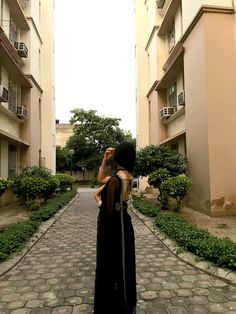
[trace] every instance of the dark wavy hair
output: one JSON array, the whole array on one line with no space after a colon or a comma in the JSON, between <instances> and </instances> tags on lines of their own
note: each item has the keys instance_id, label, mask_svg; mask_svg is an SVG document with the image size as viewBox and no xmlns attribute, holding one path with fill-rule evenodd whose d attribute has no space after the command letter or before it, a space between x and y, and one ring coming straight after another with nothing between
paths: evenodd
<instances>
[{"instance_id":1,"label":"dark wavy hair","mask_svg":"<svg viewBox=\"0 0 236 314\"><path fill-rule=\"evenodd\" d=\"M136 151L134 146L130 142L126 142L124 141L117 145L117 146L115 149L113 157L116 164L124 168L130 172L133 170L135 164L136 158Z\"/></svg>"}]
</instances>

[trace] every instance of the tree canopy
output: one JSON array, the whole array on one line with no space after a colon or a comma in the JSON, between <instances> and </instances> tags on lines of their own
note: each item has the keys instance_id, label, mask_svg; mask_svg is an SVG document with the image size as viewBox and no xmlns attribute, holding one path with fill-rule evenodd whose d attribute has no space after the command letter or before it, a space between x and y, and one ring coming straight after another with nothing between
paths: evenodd
<instances>
[{"instance_id":1,"label":"tree canopy","mask_svg":"<svg viewBox=\"0 0 236 314\"><path fill-rule=\"evenodd\" d=\"M187 166L187 159L182 155L173 150L171 150L169 146L160 145L158 146L154 145L150 145L141 149L137 152L137 156L136 165L134 171L137 176L145 176L149 175L160 168L164 168L168 170L171 176L175 176L180 174L185 173Z\"/></svg>"},{"instance_id":2,"label":"tree canopy","mask_svg":"<svg viewBox=\"0 0 236 314\"><path fill-rule=\"evenodd\" d=\"M71 111L73 115L69 122L73 125L74 134L67 140L66 150L74 149L74 153L72 158L73 164L78 168L86 167L86 169L95 169L99 164L106 148L111 147L116 147L121 141L129 141L135 145L135 142L130 131L124 131L119 127L120 119L116 118L111 118L97 115L97 110L86 110L78 108Z\"/></svg>"}]
</instances>

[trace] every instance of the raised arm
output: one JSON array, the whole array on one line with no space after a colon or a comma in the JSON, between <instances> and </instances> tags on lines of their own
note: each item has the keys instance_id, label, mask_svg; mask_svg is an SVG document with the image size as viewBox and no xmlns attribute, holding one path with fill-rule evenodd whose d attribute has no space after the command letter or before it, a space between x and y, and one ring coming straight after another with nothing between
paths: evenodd
<instances>
[{"instance_id":1,"label":"raised arm","mask_svg":"<svg viewBox=\"0 0 236 314\"><path fill-rule=\"evenodd\" d=\"M101 165L98 172L97 179L99 182L103 184L106 183L107 180L106 169L108 161L112 156L114 151L114 148L107 148L104 154Z\"/></svg>"}]
</instances>

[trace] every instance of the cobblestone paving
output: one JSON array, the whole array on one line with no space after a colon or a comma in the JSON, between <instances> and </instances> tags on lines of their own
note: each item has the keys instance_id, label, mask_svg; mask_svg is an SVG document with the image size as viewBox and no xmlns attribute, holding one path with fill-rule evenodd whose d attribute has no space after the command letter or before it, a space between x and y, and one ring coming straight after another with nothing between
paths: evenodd
<instances>
[{"instance_id":1,"label":"cobblestone paving","mask_svg":"<svg viewBox=\"0 0 236 314\"><path fill-rule=\"evenodd\" d=\"M83 192L36 244L21 262L0 279L0 314L10 313L15 314L72 314L92 313L96 244L96 229L97 209L91 192ZM236 314L236 287L192 267L180 260L167 250L155 235L141 222L137 216L131 213L136 235L137 280L138 298L137 314L182 314L227 313Z\"/></svg>"}]
</instances>

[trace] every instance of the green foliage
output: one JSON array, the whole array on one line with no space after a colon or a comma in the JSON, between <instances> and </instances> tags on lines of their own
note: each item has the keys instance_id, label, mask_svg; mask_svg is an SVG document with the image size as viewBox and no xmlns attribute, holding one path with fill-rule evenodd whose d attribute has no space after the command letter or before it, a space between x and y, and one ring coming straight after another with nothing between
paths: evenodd
<instances>
[{"instance_id":1,"label":"green foliage","mask_svg":"<svg viewBox=\"0 0 236 314\"><path fill-rule=\"evenodd\" d=\"M134 207L138 209L141 213L149 217L156 217L157 214L160 210L160 206L151 203L146 200L145 199L145 198L138 197L134 195L132 195L132 202Z\"/></svg>"},{"instance_id":2,"label":"green foliage","mask_svg":"<svg viewBox=\"0 0 236 314\"><path fill-rule=\"evenodd\" d=\"M151 145L145 147L141 149L137 152L137 159L135 168L134 172L136 176L148 176L153 172L160 168L166 168L169 172L171 176L175 176L180 174L185 173L187 165L187 159L182 155L173 150L168 146L161 145L159 146Z\"/></svg>"},{"instance_id":3,"label":"green foliage","mask_svg":"<svg viewBox=\"0 0 236 314\"><path fill-rule=\"evenodd\" d=\"M59 188L61 192L65 192L70 186L71 188L72 183L74 182L74 178L72 176L65 174L64 174L59 173L55 175L55 178L58 180L59 184Z\"/></svg>"},{"instance_id":4,"label":"green foliage","mask_svg":"<svg viewBox=\"0 0 236 314\"><path fill-rule=\"evenodd\" d=\"M76 191L72 190L61 195L55 199L50 201L49 205L40 209L32 214L30 218L27 221L15 224L0 233L0 262L7 259L10 255L23 247L23 246L37 230L41 222L46 220L53 216L57 211L65 205L76 195Z\"/></svg>"},{"instance_id":5,"label":"green foliage","mask_svg":"<svg viewBox=\"0 0 236 314\"><path fill-rule=\"evenodd\" d=\"M41 200L39 199L47 200L52 194L58 186L59 183L55 176L53 176L51 170L46 168L34 166L35 167L28 167L23 169L19 175L12 178L11 183L11 188L14 193L23 198L27 205L28 204L30 208L36 209L36 202L30 202L33 200Z\"/></svg>"},{"instance_id":6,"label":"green foliage","mask_svg":"<svg viewBox=\"0 0 236 314\"><path fill-rule=\"evenodd\" d=\"M75 190L71 190L66 192L50 202L50 204L42 208L41 208L32 214L30 219L34 221L44 221L48 219L53 216L56 212L66 204L76 195L76 191Z\"/></svg>"},{"instance_id":7,"label":"green foliage","mask_svg":"<svg viewBox=\"0 0 236 314\"><path fill-rule=\"evenodd\" d=\"M221 267L229 268L235 271L236 269L236 243L228 238L219 238L210 234L208 230L201 229L194 225L187 222L177 213L172 212L172 213L161 211L159 206L151 203L146 199L138 197L133 195L133 206L144 214L151 217L155 217L155 223L160 230L179 244L181 249L182 248L191 252L197 256L201 260L207 260L212 262Z\"/></svg>"},{"instance_id":8,"label":"green foliage","mask_svg":"<svg viewBox=\"0 0 236 314\"><path fill-rule=\"evenodd\" d=\"M38 228L38 224L39 225L37 221L30 221L30 220L25 222L19 223L15 225L10 226L8 229L0 233L0 261L2 261L6 259L14 252L18 249L22 247L22 246L34 233Z\"/></svg>"},{"instance_id":9,"label":"green foliage","mask_svg":"<svg viewBox=\"0 0 236 314\"><path fill-rule=\"evenodd\" d=\"M78 108L71 111L73 115L70 122L74 127L74 135L70 137L67 143L66 148L67 150L71 149L75 150L73 156L72 156L73 168L77 167L78 168L86 167L86 169L93 169L97 167L101 160L104 152L108 147L114 147L121 142L125 140L131 142L135 144L131 133L124 131L119 127L120 119L114 118L110 118L102 116L98 116L95 110L86 111L83 109Z\"/></svg>"},{"instance_id":10,"label":"green foliage","mask_svg":"<svg viewBox=\"0 0 236 314\"><path fill-rule=\"evenodd\" d=\"M181 201L190 189L192 185L192 182L190 178L189 178L185 175L180 175L173 177L169 178L162 182L160 187L161 191L165 192L171 197L175 199L177 203L176 208L177 211L180 210L181 206Z\"/></svg>"},{"instance_id":11,"label":"green foliage","mask_svg":"<svg viewBox=\"0 0 236 314\"><path fill-rule=\"evenodd\" d=\"M62 148L61 146L56 146L56 171L70 170L70 156L68 154L68 150L67 152L66 148Z\"/></svg>"},{"instance_id":12,"label":"green foliage","mask_svg":"<svg viewBox=\"0 0 236 314\"><path fill-rule=\"evenodd\" d=\"M8 180L0 178L0 196L4 193L8 186Z\"/></svg>"},{"instance_id":13,"label":"green foliage","mask_svg":"<svg viewBox=\"0 0 236 314\"><path fill-rule=\"evenodd\" d=\"M158 168L160 169L156 170L149 175L148 177L148 181L149 185L154 187L160 189L161 183L166 180L170 178L171 176L169 171L165 168Z\"/></svg>"},{"instance_id":14,"label":"green foliage","mask_svg":"<svg viewBox=\"0 0 236 314\"><path fill-rule=\"evenodd\" d=\"M162 210L168 207L168 196L161 188L161 186L162 182L163 182L171 177L169 170L168 170L165 168L158 168L160 169L156 170L149 175L148 180L149 185L159 189L159 192L158 199L161 203Z\"/></svg>"}]
</instances>

